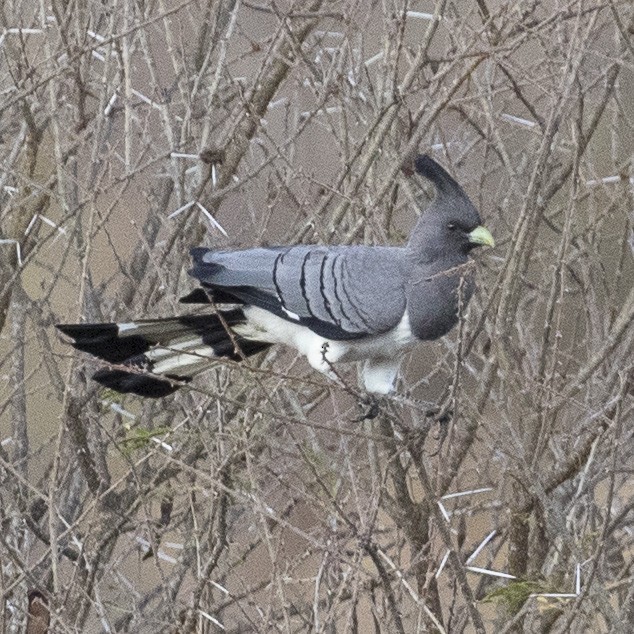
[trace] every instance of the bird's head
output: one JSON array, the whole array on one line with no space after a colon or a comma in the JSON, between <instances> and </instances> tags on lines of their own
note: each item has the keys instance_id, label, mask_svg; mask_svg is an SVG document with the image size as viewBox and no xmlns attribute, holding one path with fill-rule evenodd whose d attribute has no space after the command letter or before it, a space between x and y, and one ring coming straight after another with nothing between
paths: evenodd
<instances>
[{"instance_id":1,"label":"bird's head","mask_svg":"<svg viewBox=\"0 0 634 634\"><path fill-rule=\"evenodd\" d=\"M437 192L435 200L421 217L410 241L410 248L426 261L444 258L464 257L473 249L480 246L494 246L494 240L489 230L484 227L478 211L458 183L437 163L427 155L419 155L415 161L416 172L424 176L434 184Z\"/></svg>"}]
</instances>

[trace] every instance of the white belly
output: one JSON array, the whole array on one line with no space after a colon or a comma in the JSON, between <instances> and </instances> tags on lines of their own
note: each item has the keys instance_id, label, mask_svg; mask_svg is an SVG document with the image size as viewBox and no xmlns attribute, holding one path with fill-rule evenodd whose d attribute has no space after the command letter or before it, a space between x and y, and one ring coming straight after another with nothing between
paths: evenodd
<instances>
[{"instance_id":1,"label":"white belly","mask_svg":"<svg viewBox=\"0 0 634 634\"><path fill-rule=\"evenodd\" d=\"M368 391L383 393L391 391L403 353L417 342L411 331L407 312L395 328L385 333L347 341L330 340L315 333L305 326L281 318L265 310L252 306L243 309L248 321L245 325L234 326L234 331L245 338L291 346L306 357L310 365L321 372L331 375L329 365L339 362L367 361L364 370L364 380Z\"/></svg>"}]
</instances>

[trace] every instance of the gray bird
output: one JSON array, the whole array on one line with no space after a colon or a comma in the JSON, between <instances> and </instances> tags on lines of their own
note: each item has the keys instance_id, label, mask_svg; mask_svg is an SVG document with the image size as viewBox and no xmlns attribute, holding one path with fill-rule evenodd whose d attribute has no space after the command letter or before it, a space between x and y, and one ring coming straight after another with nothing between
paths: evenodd
<instances>
[{"instance_id":1,"label":"gray bird","mask_svg":"<svg viewBox=\"0 0 634 634\"><path fill-rule=\"evenodd\" d=\"M190 272L201 286L180 301L187 303L233 304L238 306L204 314L122 323L57 325L58 329L73 339L72 346L120 367L100 370L92 377L101 384L119 392L158 398L174 392L182 382L213 365L216 358L243 359L276 344L288 345L303 354L313 368L336 379L333 363L364 361L362 375L366 391L377 395L392 392L404 353L419 341L434 340L448 333L457 322L460 305L465 306L474 291L473 274L466 268L472 248L484 245L495 246L492 235L481 223L479 213L456 181L432 158L420 154L415 161L416 171L434 183L437 197L417 222L406 247L301 245L233 250L191 249L194 265Z\"/></svg>"}]
</instances>

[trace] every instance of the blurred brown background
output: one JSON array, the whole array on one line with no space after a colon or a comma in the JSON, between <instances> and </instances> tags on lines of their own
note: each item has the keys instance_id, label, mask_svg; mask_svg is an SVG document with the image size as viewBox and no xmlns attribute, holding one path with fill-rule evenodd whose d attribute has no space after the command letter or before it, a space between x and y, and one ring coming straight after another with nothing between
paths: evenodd
<instances>
[{"instance_id":1,"label":"blurred brown background","mask_svg":"<svg viewBox=\"0 0 634 634\"><path fill-rule=\"evenodd\" d=\"M0 577L2 632L61 632L630 632L634 630L632 437L634 316L634 48L634 12L629 2L279 1L183 0L93 2L6 0L0 10ZM433 191L400 169L404 158L417 151L430 153L453 173L475 202L499 246L477 256L479 289L458 329L442 341L420 347L406 359L398 391L375 421L358 422L356 369L347 370L348 392L328 382L288 351L277 350L241 366L224 361L172 398L150 402L110 393L88 380L96 362L64 345L52 325L60 322L125 320L187 312L177 301L194 286L186 274L191 245L230 247L299 242L401 244ZM424 415L430 401L451 414L443 424Z\"/></svg>"}]
</instances>

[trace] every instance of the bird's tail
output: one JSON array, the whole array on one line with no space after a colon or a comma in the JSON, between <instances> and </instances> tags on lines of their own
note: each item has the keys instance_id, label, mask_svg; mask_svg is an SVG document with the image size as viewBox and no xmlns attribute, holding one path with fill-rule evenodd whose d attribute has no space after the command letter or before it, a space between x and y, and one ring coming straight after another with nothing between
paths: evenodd
<instances>
[{"instance_id":1,"label":"bird's tail","mask_svg":"<svg viewBox=\"0 0 634 634\"><path fill-rule=\"evenodd\" d=\"M189 381L196 374L210 367L217 358L240 360L267 348L269 344L245 339L232 332L231 327L246 322L242 309L237 308L210 314L185 316L125 323L75 324L61 324L56 326L60 331L73 339L72 346L110 363L126 367L102 369L93 376L94 380L107 387L122 393L132 393L147 397L162 397L175 391L180 386L174 381Z\"/></svg>"}]
</instances>

